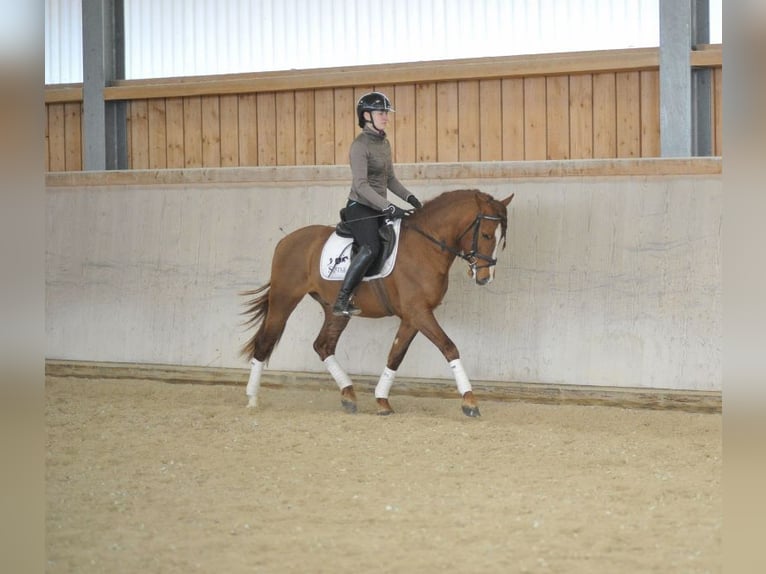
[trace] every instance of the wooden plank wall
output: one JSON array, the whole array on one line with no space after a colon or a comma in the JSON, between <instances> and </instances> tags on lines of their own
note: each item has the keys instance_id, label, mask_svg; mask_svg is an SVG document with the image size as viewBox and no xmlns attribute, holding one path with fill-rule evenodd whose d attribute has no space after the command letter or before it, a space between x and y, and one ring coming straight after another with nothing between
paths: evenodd
<instances>
[{"instance_id":1,"label":"wooden plank wall","mask_svg":"<svg viewBox=\"0 0 766 574\"><path fill-rule=\"evenodd\" d=\"M77 171L82 170L83 161L82 156L82 101L46 104L47 120L45 124L46 171Z\"/></svg>"},{"instance_id":2,"label":"wooden plank wall","mask_svg":"<svg viewBox=\"0 0 766 574\"><path fill-rule=\"evenodd\" d=\"M175 95L167 97L136 97L128 101L128 145L130 169L347 164L349 146L358 131L354 108L357 98L373 88L388 94L397 110L388 131L396 163L478 161L658 157L660 152L659 113L659 68L650 66L637 69L539 74L402 82L348 86L285 89L236 93ZM47 171L74 171L82 169L81 101L60 101L47 97L46 147ZM722 155L722 68L714 67L712 91L714 155Z\"/></svg>"}]
</instances>

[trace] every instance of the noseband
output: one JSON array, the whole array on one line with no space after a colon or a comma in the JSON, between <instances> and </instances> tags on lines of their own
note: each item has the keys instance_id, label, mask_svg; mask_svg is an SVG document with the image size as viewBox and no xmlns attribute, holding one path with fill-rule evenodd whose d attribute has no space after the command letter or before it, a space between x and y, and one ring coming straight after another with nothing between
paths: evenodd
<instances>
[{"instance_id":1,"label":"noseband","mask_svg":"<svg viewBox=\"0 0 766 574\"><path fill-rule=\"evenodd\" d=\"M417 226L408 223L407 227L410 227L434 243L438 245L444 250L464 260L468 263L470 270L474 273L479 269L496 265L497 259L491 257L477 252L478 248L478 241L480 230L480 225L482 220L502 222L502 218L498 216L487 215L480 212L464 231L458 236L457 240L458 244L469 231L473 230L473 235L471 249L469 252L455 250L448 245L443 240L439 240L433 237L421 229ZM479 264L479 261L484 261L486 264Z\"/></svg>"}]
</instances>

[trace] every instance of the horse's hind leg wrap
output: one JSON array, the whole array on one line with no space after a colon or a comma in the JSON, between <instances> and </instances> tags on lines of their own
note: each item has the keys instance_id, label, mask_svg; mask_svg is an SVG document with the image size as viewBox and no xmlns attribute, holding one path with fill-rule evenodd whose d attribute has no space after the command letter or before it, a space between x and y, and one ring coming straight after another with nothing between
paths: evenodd
<instances>
[{"instance_id":1,"label":"horse's hind leg wrap","mask_svg":"<svg viewBox=\"0 0 766 574\"><path fill-rule=\"evenodd\" d=\"M323 359L326 367L338 386L340 390L352 386L352 381L340 365L334 355L331 355Z\"/></svg>"},{"instance_id":2,"label":"horse's hind leg wrap","mask_svg":"<svg viewBox=\"0 0 766 574\"><path fill-rule=\"evenodd\" d=\"M389 369L391 368L386 367L381 375L379 380L375 388L375 398L382 398L386 399L389 397L389 393L394 381L396 375L396 371Z\"/></svg>"},{"instance_id":3,"label":"horse's hind leg wrap","mask_svg":"<svg viewBox=\"0 0 766 574\"><path fill-rule=\"evenodd\" d=\"M457 358L449 362L449 365L452 370L460 395L462 396L467 392L472 391L472 387L464 368L461 359Z\"/></svg>"},{"instance_id":4,"label":"horse's hind leg wrap","mask_svg":"<svg viewBox=\"0 0 766 574\"><path fill-rule=\"evenodd\" d=\"M257 397L260 385L260 380L264 365L264 363L254 358L251 361L251 369L246 389L246 394L249 398L248 407L257 407Z\"/></svg>"}]
</instances>

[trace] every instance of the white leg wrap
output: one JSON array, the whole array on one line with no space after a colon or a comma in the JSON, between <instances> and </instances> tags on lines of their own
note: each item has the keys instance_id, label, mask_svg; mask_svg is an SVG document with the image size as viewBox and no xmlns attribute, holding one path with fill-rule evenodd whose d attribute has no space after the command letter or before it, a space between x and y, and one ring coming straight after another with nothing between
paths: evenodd
<instances>
[{"instance_id":1,"label":"white leg wrap","mask_svg":"<svg viewBox=\"0 0 766 574\"><path fill-rule=\"evenodd\" d=\"M249 398L248 407L253 408L257 406L257 397L260 385L261 375L264 367L264 363L253 358L251 361L251 369L248 382L246 389L246 394Z\"/></svg>"},{"instance_id":2,"label":"white leg wrap","mask_svg":"<svg viewBox=\"0 0 766 574\"><path fill-rule=\"evenodd\" d=\"M347 387L352 386L352 382L349 377L340 365L334 355L329 355L323 362L325 363L326 367L338 386L340 390L342 390Z\"/></svg>"},{"instance_id":3,"label":"white leg wrap","mask_svg":"<svg viewBox=\"0 0 766 574\"><path fill-rule=\"evenodd\" d=\"M380 377L375 389L375 398L382 398L387 399L395 378L397 372L386 367Z\"/></svg>"},{"instance_id":4,"label":"white leg wrap","mask_svg":"<svg viewBox=\"0 0 766 574\"><path fill-rule=\"evenodd\" d=\"M472 387L464 368L461 359L459 358L450 362L449 365L453 372L453 375L457 384L458 391L462 397L467 391L472 391Z\"/></svg>"}]
</instances>

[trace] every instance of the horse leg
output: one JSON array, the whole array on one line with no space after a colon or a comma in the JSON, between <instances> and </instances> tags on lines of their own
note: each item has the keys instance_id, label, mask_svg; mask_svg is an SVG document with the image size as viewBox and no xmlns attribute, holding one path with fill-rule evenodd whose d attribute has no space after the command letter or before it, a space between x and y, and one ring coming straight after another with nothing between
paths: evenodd
<instances>
[{"instance_id":1,"label":"horse leg","mask_svg":"<svg viewBox=\"0 0 766 574\"><path fill-rule=\"evenodd\" d=\"M247 408L256 408L262 373L265 363L271 355L285 328L287 320L304 295L296 294L279 307L275 305L269 304L268 310L263 322L254 337L253 341L254 353L251 359L251 368L246 389L248 400Z\"/></svg>"},{"instance_id":2,"label":"horse leg","mask_svg":"<svg viewBox=\"0 0 766 574\"><path fill-rule=\"evenodd\" d=\"M458 349L454 343L447 335L437 321L432 312L429 311L419 315L417 324L419 329L442 353L449 364L456 382L458 391L462 398L462 412L468 417L479 417L480 413L477 402L472 391L472 387L461 361Z\"/></svg>"},{"instance_id":3,"label":"horse leg","mask_svg":"<svg viewBox=\"0 0 766 574\"><path fill-rule=\"evenodd\" d=\"M250 362L251 364L251 368L248 381L246 388L246 395L248 398L247 408L257 408L257 397L260 386L261 376L264 366L264 362L260 361L253 357Z\"/></svg>"},{"instance_id":4,"label":"horse leg","mask_svg":"<svg viewBox=\"0 0 766 574\"><path fill-rule=\"evenodd\" d=\"M394 413L388 399L390 390L393 384L397 370L418 330L408 323L402 320L388 355L387 364L375 388L375 396L378 407L377 414L382 416L386 416Z\"/></svg>"},{"instance_id":5,"label":"horse leg","mask_svg":"<svg viewBox=\"0 0 766 574\"><path fill-rule=\"evenodd\" d=\"M323 326L313 344L314 349L335 381L341 393L341 404L344 411L348 413L353 414L357 412L356 396L351 379L337 360L334 353L340 336L348 324L350 316L334 316L329 305L323 303L323 308L325 315Z\"/></svg>"}]
</instances>

